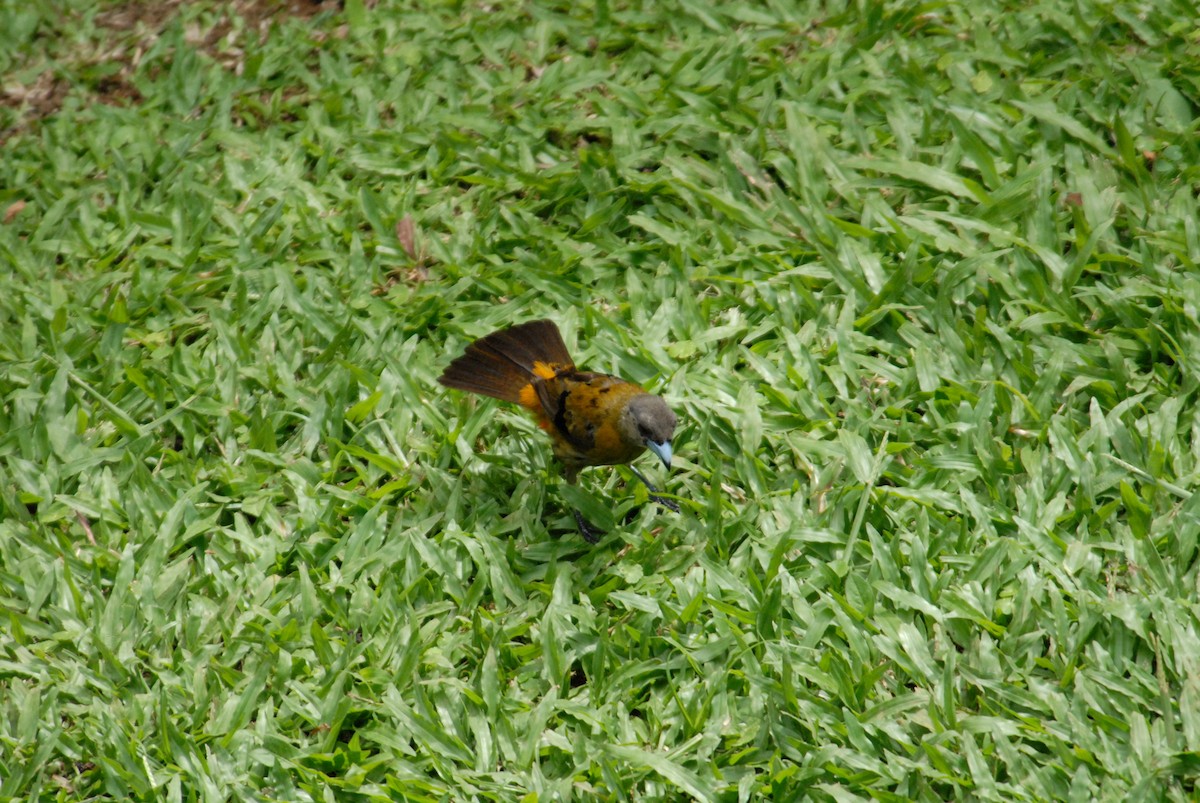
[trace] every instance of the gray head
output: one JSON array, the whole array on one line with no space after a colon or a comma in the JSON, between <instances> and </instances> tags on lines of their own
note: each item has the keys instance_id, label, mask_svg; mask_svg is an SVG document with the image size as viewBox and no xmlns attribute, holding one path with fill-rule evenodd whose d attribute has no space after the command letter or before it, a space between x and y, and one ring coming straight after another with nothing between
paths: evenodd
<instances>
[{"instance_id":1,"label":"gray head","mask_svg":"<svg viewBox=\"0 0 1200 803\"><path fill-rule=\"evenodd\" d=\"M661 397L650 394L644 394L633 397L622 414L618 426L622 439L629 443L643 444L658 456L669 469L671 461L671 441L676 423L676 416Z\"/></svg>"}]
</instances>

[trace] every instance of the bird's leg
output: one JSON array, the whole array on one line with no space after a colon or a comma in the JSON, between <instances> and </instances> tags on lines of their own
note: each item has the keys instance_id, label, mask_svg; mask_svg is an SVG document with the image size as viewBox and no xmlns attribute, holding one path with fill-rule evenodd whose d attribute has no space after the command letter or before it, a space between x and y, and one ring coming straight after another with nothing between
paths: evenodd
<instances>
[{"instance_id":1,"label":"bird's leg","mask_svg":"<svg viewBox=\"0 0 1200 803\"><path fill-rule=\"evenodd\" d=\"M628 466L636 478L647 488L650 500L665 507L675 512L680 512L680 506L673 500L657 495L658 489L643 475L633 466Z\"/></svg>"},{"instance_id":2,"label":"bird's leg","mask_svg":"<svg viewBox=\"0 0 1200 803\"><path fill-rule=\"evenodd\" d=\"M577 508L571 508L579 531L588 543L595 544L599 542L600 538L605 532L589 522ZM565 481L570 485L575 485L582 466L572 462L563 460L563 470Z\"/></svg>"},{"instance_id":3,"label":"bird's leg","mask_svg":"<svg viewBox=\"0 0 1200 803\"><path fill-rule=\"evenodd\" d=\"M579 510L573 508L572 511L574 515L577 526L581 534L588 543L595 544L599 542L601 536L605 534L603 531L597 528L585 519Z\"/></svg>"}]
</instances>

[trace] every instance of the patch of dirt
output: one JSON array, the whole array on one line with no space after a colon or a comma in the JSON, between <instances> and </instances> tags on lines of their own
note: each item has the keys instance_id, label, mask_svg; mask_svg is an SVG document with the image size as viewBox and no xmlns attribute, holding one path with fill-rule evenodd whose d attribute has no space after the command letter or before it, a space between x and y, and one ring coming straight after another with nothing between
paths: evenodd
<instances>
[{"instance_id":1,"label":"patch of dirt","mask_svg":"<svg viewBox=\"0 0 1200 803\"><path fill-rule=\"evenodd\" d=\"M234 5L240 15L248 20L258 16L258 18L274 18L285 15L303 18L309 18L324 12L334 12L342 10L344 3L340 0L235 0ZM366 2L368 7L375 4L371 2Z\"/></svg>"},{"instance_id":2,"label":"patch of dirt","mask_svg":"<svg viewBox=\"0 0 1200 803\"><path fill-rule=\"evenodd\" d=\"M0 107L18 110L14 124L0 132L0 144L61 109L65 99L73 91L87 93L91 102L109 105L129 105L141 102L142 96L131 80L144 55L185 5L195 0L135 0L115 4L95 15L96 28L109 34L100 36L92 52L80 53L74 63L46 57L47 69L30 82L0 85ZM231 0L224 4L213 4L214 10L220 12L217 23L206 29L194 24L185 31L185 40L229 70L240 72L246 48L262 42L276 21L289 18L308 19L325 12L340 12L343 0ZM73 84L69 77L88 68L102 76L89 83ZM258 41L234 41L234 31L240 28ZM63 25L73 25L73 20L63 20Z\"/></svg>"},{"instance_id":3,"label":"patch of dirt","mask_svg":"<svg viewBox=\"0 0 1200 803\"><path fill-rule=\"evenodd\" d=\"M26 115L38 119L57 111L70 89L69 82L50 71L39 75L32 84L13 84L4 86L0 91L0 106L8 108L27 108Z\"/></svg>"},{"instance_id":4,"label":"patch of dirt","mask_svg":"<svg viewBox=\"0 0 1200 803\"><path fill-rule=\"evenodd\" d=\"M261 42L265 38L272 24L277 20L290 17L308 19L324 12L339 12L342 8L342 0L232 0L222 7L214 4L214 9L222 12L218 22L206 31L193 24L186 33L187 41L213 57L218 57L222 49L219 45L235 27L233 17L240 18L242 24L247 30L256 32ZM121 32L140 32L140 37L147 43L157 36L175 16L179 8L190 0L143 0L143 2L128 2L115 7L97 16L97 22L111 30Z\"/></svg>"},{"instance_id":5,"label":"patch of dirt","mask_svg":"<svg viewBox=\"0 0 1200 803\"><path fill-rule=\"evenodd\" d=\"M112 31L125 32L136 31L140 26L149 31L161 31L165 25L175 14L177 9L185 0L148 0L144 2L129 2L119 4L97 14L95 19L97 24Z\"/></svg>"},{"instance_id":6,"label":"patch of dirt","mask_svg":"<svg viewBox=\"0 0 1200 803\"><path fill-rule=\"evenodd\" d=\"M260 28L262 23L285 17L310 18L324 12L336 12L342 9L342 0L232 0L222 8L214 3L214 8L225 12L223 16L227 22L230 12L244 20L250 28ZM96 19L99 24L114 31L135 31L140 27L149 32L160 32L175 15L180 7L195 0L137 0L119 4L97 15Z\"/></svg>"}]
</instances>

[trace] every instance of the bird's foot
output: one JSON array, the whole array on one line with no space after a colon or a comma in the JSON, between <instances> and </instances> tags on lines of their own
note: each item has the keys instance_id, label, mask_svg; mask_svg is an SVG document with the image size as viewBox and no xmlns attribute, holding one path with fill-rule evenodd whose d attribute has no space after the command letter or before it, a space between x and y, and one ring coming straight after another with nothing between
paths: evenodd
<instances>
[{"instance_id":1,"label":"bird's foot","mask_svg":"<svg viewBox=\"0 0 1200 803\"><path fill-rule=\"evenodd\" d=\"M679 513L681 509L678 503L671 499L651 493L648 498L653 502L667 508L675 513Z\"/></svg>"},{"instance_id":2,"label":"bird's foot","mask_svg":"<svg viewBox=\"0 0 1200 803\"><path fill-rule=\"evenodd\" d=\"M605 532L596 527L586 520L578 510L573 510L573 512L577 526L581 534L588 543L595 544L599 542L600 538Z\"/></svg>"},{"instance_id":3,"label":"bird's foot","mask_svg":"<svg viewBox=\"0 0 1200 803\"><path fill-rule=\"evenodd\" d=\"M636 478L646 487L650 500L655 503L667 508L676 513L680 512L681 508L674 500L657 495L658 489L640 472L631 466L629 468Z\"/></svg>"}]
</instances>

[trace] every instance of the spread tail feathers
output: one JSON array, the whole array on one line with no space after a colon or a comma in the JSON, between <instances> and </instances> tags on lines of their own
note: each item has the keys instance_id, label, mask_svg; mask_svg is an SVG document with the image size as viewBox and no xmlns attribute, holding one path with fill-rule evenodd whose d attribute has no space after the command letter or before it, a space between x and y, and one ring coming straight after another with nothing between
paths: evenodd
<instances>
[{"instance_id":1,"label":"spread tail feathers","mask_svg":"<svg viewBox=\"0 0 1200 803\"><path fill-rule=\"evenodd\" d=\"M535 377L550 378L559 370L572 368L573 364L555 324L548 320L538 320L495 332L470 344L463 355L454 360L446 369L438 381L445 386L513 402L521 402L521 391L528 386Z\"/></svg>"}]
</instances>

